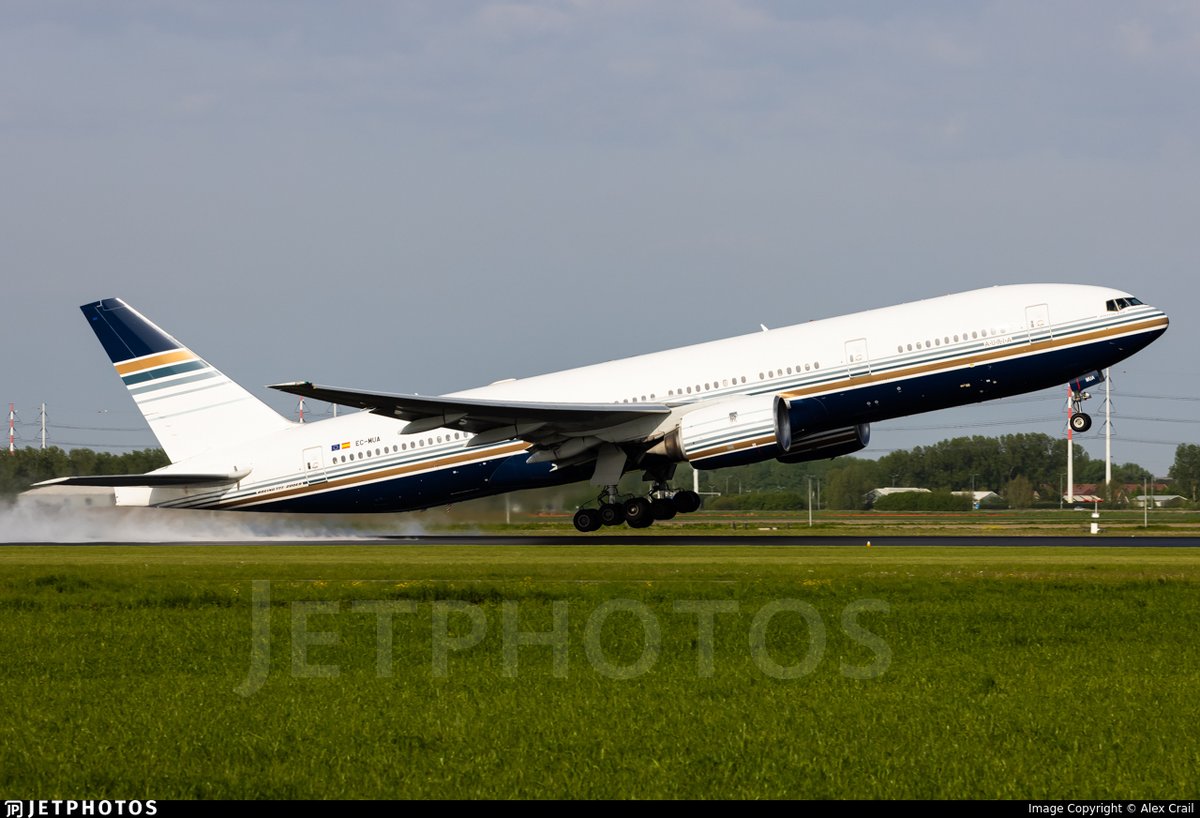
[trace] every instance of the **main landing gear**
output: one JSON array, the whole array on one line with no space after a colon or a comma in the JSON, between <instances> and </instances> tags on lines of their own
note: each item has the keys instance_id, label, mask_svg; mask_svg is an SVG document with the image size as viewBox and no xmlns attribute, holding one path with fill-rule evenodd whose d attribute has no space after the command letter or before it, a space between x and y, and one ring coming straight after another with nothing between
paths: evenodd
<instances>
[{"instance_id":1,"label":"main landing gear","mask_svg":"<svg viewBox=\"0 0 1200 818\"><path fill-rule=\"evenodd\" d=\"M668 520L680 513L692 513L701 507L701 498L696 492L689 490L674 490L664 483L656 483L647 497L636 496L623 498L618 494L616 485L607 486L598 498L598 508L585 507L578 510L573 517L574 527L581 532L594 532L602 527L624 524L636 529L649 527L656 520Z\"/></svg>"},{"instance_id":2,"label":"main landing gear","mask_svg":"<svg viewBox=\"0 0 1200 818\"><path fill-rule=\"evenodd\" d=\"M1071 409L1069 421L1069 425L1072 431L1079 433L1087 432L1092 426L1092 419L1090 415L1081 410L1082 401L1091 398L1090 394L1086 391L1078 392L1072 390L1070 393L1070 401Z\"/></svg>"}]
</instances>

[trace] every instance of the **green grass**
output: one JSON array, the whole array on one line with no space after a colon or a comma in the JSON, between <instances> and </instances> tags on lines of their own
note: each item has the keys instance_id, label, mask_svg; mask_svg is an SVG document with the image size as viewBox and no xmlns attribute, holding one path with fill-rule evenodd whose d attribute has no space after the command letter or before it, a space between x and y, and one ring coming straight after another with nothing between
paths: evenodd
<instances>
[{"instance_id":1,"label":"green grass","mask_svg":"<svg viewBox=\"0 0 1200 818\"><path fill-rule=\"evenodd\" d=\"M307 546L0 548L0 790L25 798L377 797L1195 798L1200 795L1200 639L1200 553L1192 549L938 548ZM505 674L504 606L515 610L521 632L552 630L556 608L566 618L564 675L545 644L518 647L515 672ZM269 672L250 696L237 693L251 678L253 581L269 591ZM711 675L701 671L698 618L675 607L690 600L737 608L714 616ZM387 675L380 675L377 617L352 606L381 601L412 605L413 613L394 613ZM435 610L444 613L450 638L466 643L475 619L487 623L479 644L446 653L444 676L434 672ZM308 644L301 663L292 621L307 613ZM775 614L752 649L755 621L781 605L802 608ZM773 664L798 667L797 679L764 671ZM649 644L641 616L659 628ZM862 607L849 626L843 615Z\"/></svg>"}]
</instances>

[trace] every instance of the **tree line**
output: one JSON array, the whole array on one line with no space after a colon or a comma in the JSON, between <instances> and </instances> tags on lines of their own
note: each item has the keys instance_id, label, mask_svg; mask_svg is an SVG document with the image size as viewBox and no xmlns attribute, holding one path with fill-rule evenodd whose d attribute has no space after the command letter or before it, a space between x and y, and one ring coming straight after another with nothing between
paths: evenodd
<instances>
[{"instance_id":1,"label":"tree line","mask_svg":"<svg viewBox=\"0 0 1200 818\"><path fill-rule=\"evenodd\" d=\"M815 488L820 485L820 507L835 509L857 509L866 507L866 496L872 489L889 486L918 487L940 492L986 490L999 493L1010 507L1030 507L1038 503L1057 505L1060 494L1065 491L1066 440L1041 433L1021 433L996 437L974 436L949 439L930 445L892 452L876 460L851 457L793 465L773 461L732 469L700 473L704 489L722 494L706 503L709 508L806 508L810 477ZM1096 483L1104 500L1117 505L1128 500L1128 494L1140 494L1143 481L1153 479L1149 471L1136 463L1114 464L1112 485L1105 485L1104 459L1093 458L1076 443L1074 447L1074 484ZM1200 446L1179 445L1170 475L1175 487L1173 491L1194 500L1200 481ZM1127 491L1125 485L1137 485L1137 491ZM746 494L762 494L760 499L749 498Z\"/></svg>"},{"instance_id":2,"label":"tree line","mask_svg":"<svg viewBox=\"0 0 1200 818\"><path fill-rule=\"evenodd\" d=\"M161 449L147 449L118 454L99 452L86 448L76 448L68 451L57 447L16 449L12 454L0 454L0 495L12 495L25 490L37 482L72 475L141 474L168 465L170 461Z\"/></svg>"},{"instance_id":3,"label":"tree line","mask_svg":"<svg viewBox=\"0 0 1200 818\"><path fill-rule=\"evenodd\" d=\"M701 490L720 493L706 504L711 507L775 510L806 508L810 483L815 503L819 492L820 507L835 509L863 509L867 492L883 486L914 486L939 491L988 490L998 492L1011 507L1027 507L1039 502L1057 504L1065 470L1066 440L1039 433L1023 433L996 437L974 436L949 439L930 445L892 452L876 460L850 457L793 465L771 461L735 468L701 472ZM169 461L162 449L147 449L115 454L83 448L67 450L53 447L17 449L12 455L0 454L0 494L13 495L40 481L68 475L141 474L168 465ZM1104 462L1075 445L1075 484L1096 483L1108 502L1119 503L1126 499L1125 484L1139 486L1153 475L1136 463L1113 465L1113 485L1104 487ZM1200 485L1200 445L1180 444L1169 473L1173 491L1196 503ZM691 469L683 464L676 475L675 485L691 486ZM637 491L630 474L628 490Z\"/></svg>"}]
</instances>

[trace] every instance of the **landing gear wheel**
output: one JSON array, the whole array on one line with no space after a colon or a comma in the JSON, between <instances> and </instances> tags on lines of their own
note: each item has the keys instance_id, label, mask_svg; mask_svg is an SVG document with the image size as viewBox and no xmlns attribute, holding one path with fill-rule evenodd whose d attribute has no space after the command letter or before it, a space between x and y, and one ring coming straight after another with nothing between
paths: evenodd
<instances>
[{"instance_id":1,"label":"landing gear wheel","mask_svg":"<svg viewBox=\"0 0 1200 818\"><path fill-rule=\"evenodd\" d=\"M681 490L673 496L672 501L677 511L685 514L697 511L701 505L701 498L696 492L689 490Z\"/></svg>"},{"instance_id":2,"label":"landing gear wheel","mask_svg":"<svg viewBox=\"0 0 1200 818\"><path fill-rule=\"evenodd\" d=\"M611 526L619 525L625 521L625 514L622 506L618 503L604 503L600 506L599 515L602 525Z\"/></svg>"},{"instance_id":3,"label":"landing gear wheel","mask_svg":"<svg viewBox=\"0 0 1200 818\"><path fill-rule=\"evenodd\" d=\"M652 514L655 520L669 520L675 517L678 512L674 502L668 498L656 498L651 501L651 506Z\"/></svg>"},{"instance_id":4,"label":"landing gear wheel","mask_svg":"<svg viewBox=\"0 0 1200 818\"><path fill-rule=\"evenodd\" d=\"M653 524L654 518L650 501L642 497L635 497L625 502L623 508L624 517L627 524L632 528L644 528Z\"/></svg>"},{"instance_id":5,"label":"landing gear wheel","mask_svg":"<svg viewBox=\"0 0 1200 818\"><path fill-rule=\"evenodd\" d=\"M1075 432L1082 433L1088 431L1092 425L1092 420L1089 414L1080 412L1072 414L1070 421L1070 427Z\"/></svg>"},{"instance_id":6,"label":"landing gear wheel","mask_svg":"<svg viewBox=\"0 0 1200 818\"><path fill-rule=\"evenodd\" d=\"M598 530L602 525L600 513L597 509L585 508L581 508L574 514L573 523L576 529L581 532L588 533Z\"/></svg>"}]
</instances>

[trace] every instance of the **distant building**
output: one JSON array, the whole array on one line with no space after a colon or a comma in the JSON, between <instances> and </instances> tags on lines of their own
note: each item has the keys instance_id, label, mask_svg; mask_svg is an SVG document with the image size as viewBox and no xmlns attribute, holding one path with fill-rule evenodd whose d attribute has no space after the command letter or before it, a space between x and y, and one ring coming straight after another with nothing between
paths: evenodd
<instances>
[{"instance_id":1,"label":"distant building","mask_svg":"<svg viewBox=\"0 0 1200 818\"><path fill-rule=\"evenodd\" d=\"M979 490L973 491L967 490L950 492L956 496L969 497L972 501L973 507L978 508L983 504L988 504L998 502L1002 502L1003 498L994 491L984 490Z\"/></svg>"},{"instance_id":2,"label":"distant building","mask_svg":"<svg viewBox=\"0 0 1200 818\"><path fill-rule=\"evenodd\" d=\"M1075 483L1073 489L1077 494L1094 495L1104 495L1104 483ZM1131 496L1136 493L1142 493L1144 489L1143 483L1127 483L1119 485L1119 490L1123 495ZM1149 483L1149 489L1154 493L1165 493L1168 488L1168 484L1161 482Z\"/></svg>"},{"instance_id":3,"label":"distant building","mask_svg":"<svg viewBox=\"0 0 1200 818\"><path fill-rule=\"evenodd\" d=\"M1175 505L1186 501L1186 498L1177 494L1165 495L1167 494L1156 494L1149 495L1150 507L1161 508L1170 505ZM1141 508L1146 506L1146 501L1147 495L1138 495L1131 498L1131 504L1136 507Z\"/></svg>"},{"instance_id":4,"label":"distant building","mask_svg":"<svg viewBox=\"0 0 1200 818\"><path fill-rule=\"evenodd\" d=\"M1104 483L1075 483L1072 487L1076 494L1072 495L1063 494L1062 501L1069 504L1094 504L1098 502L1104 502L1106 492ZM1113 503L1121 504L1127 500L1132 506L1141 507L1140 502L1135 499L1141 497L1146 487L1140 483L1126 483L1114 486ZM1168 496L1169 484L1162 482L1153 482L1148 485L1152 497L1159 496Z\"/></svg>"}]
</instances>

